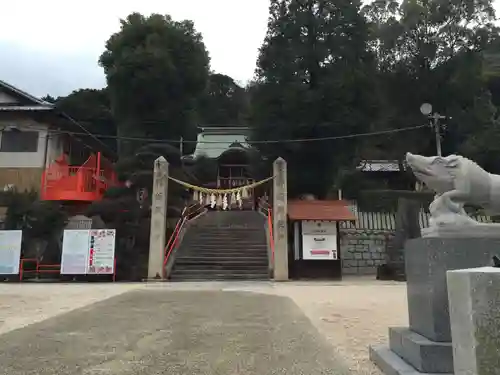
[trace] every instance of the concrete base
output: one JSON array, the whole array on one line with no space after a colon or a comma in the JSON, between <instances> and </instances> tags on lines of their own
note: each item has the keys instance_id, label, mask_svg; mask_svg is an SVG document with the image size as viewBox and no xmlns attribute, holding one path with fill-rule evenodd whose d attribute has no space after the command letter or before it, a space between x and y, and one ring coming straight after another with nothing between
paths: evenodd
<instances>
[{"instance_id":1,"label":"concrete base","mask_svg":"<svg viewBox=\"0 0 500 375\"><path fill-rule=\"evenodd\" d=\"M446 275L446 271L475 267L483 267L491 264L493 256L500 253L500 238L478 238L423 238L413 239L406 242L405 253L407 280L407 290L409 321L409 328L433 341L440 342L452 342L451 334Z\"/></svg>"},{"instance_id":2,"label":"concrete base","mask_svg":"<svg viewBox=\"0 0 500 375\"><path fill-rule=\"evenodd\" d=\"M437 375L434 373L424 373L420 372L413 367L402 359L396 354L392 350L385 346L371 346L369 349L370 360L374 363L381 369L384 374L389 375ZM442 375L453 375L453 373L448 373L446 374L439 374Z\"/></svg>"},{"instance_id":3,"label":"concrete base","mask_svg":"<svg viewBox=\"0 0 500 375\"><path fill-rule=\"evenodd\" d=\"M371 349L372 360L388 375L401 374L453 374L453 355L446 275L446 271L491 264L493 255L500 253L500 237L495 238L487 237L451 238L418 238L407 241L405 247L405 260L407 279L407 291L410 328L390 328L390 347L383 349Z\"/></svg>"},{"instance_id":4,"label":"concrete base","mask_svg":"<svg viewBox=\"0 0 500 375\"><path fill-rule=\"evenodd\" d=\"M441 342L434 342L415 332L407 328L389 328L389 337L390 349L401 358L420 372L425 373L453 373L453 352L451 343Z\"/></svg>"},{"instance_id":5,"label":"concrete base","mask_svg":"<svg viewBox=\"0 0 500 375\"><path fill-rule=\"evenodd\" d=\"M447 275L454 357L455 375L468 375L472 374L485 375L500 374L500 356L499 352L500 344L500 268L484 267L480 268L449 271Z\"/></svg>"},{"instance_id":6,"label":"concrete base","mask_svg":"<svg viewBox=\"0 0 500 375\"><path fill-rule=\"evenodd\" d=\"M168 282L169 280L161 278L146 278L141 281L145 282Z\"/></svg>"}]
</instances>

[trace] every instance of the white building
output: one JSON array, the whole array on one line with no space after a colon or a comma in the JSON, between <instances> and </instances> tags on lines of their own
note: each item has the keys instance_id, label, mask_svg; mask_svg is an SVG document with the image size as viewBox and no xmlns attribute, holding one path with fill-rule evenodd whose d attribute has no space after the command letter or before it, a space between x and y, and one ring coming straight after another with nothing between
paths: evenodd
<instances>
[{"instance_id":1,"label":"white building","mask_svg":"<svg viewBox=\"0 0 500 375\"><path fill-rule=\"evenodd\" d=\"M56 111L53 105L37 98L5 82L0 80L0 190L12 187L22 190L29 189L39 190L43 170L57 158L64 154L70 154L71 147L77 148L81 150L96 145L96 139L85 140L86 146L82 146L82 142L74 142L83 136L75 136L74 134L85 130L67 116Z\"/></svg>"}]
</instances>

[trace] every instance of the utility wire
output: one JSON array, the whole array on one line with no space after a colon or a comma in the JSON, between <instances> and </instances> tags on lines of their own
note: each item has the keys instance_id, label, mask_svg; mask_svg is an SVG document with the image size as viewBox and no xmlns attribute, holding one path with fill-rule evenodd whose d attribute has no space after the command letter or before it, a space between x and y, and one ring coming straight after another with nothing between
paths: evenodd
<instances>
[{"instance_id":1,"label":"utility wire","mask_svg":"<svg viewBox=\"0 0 500 375\"><path fill-rule=\"evenodd\" d=\"M253 144L272 144L304 142L312 142L347 139L398 133L415 130L428 127L428 125L421 125L417 126L370 132L350 134L339 136L308 138L287 139L279 140L267 140L245 141ZM139 137L131 137L100 134L74 132L68 131L50 131L50 134L59 134L78 135L91 136L102 139L111 139L135 141L141 141L151 143L179 143L212 144L230 144L234 142L222 141L211 141L181 140L179 139L175 140Z\"/></svg>"},{"instance_id":2,"label":"utility wire","mask_svg":"<svg viewBox=\"0 0 500 375\"><path fill-rule=\"evenodd\" d=\"M79 134L77 135L84 135L92 137L109 151L116 155L116 153L107 145L101 141L98 137L94 135L82 125L64 112L60 112L60 115L67 120L76 125L85 132ZM87 148L93 149L91 147L80 140L78 141L82 142Z\"/></svg>"}]
</instances>

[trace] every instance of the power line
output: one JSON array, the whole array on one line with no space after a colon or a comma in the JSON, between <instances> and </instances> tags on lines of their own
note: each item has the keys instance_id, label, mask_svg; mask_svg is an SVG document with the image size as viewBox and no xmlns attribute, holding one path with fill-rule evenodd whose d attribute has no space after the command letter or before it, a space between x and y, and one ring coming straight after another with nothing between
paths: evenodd
<instances>
[{"instance_id":1,"label":"power line","mask_svg":"<svg viewBox=\"0 0 500 375\"><path fill-rule=\"evenodd\" d=\"M269 144L313 142L335 140L348 139L364 137L398 133L415 130L427 127L429 125L421 125L417 126L395 129L390 129L379 131L360 133L351 134L339 136L323 137L274 140L246 141L252 144ZM180 139L175 140L140 137L131 137L100 134L74 132L68 131L50 131L51 134L61 134L91 136L102 139L111 139L148 142L149 143L181 143ZM212 141L182 140L182 143L207 144L230 144L234 142L222 141Z\"/></svg>"},{"instance_id":2,"label":"power line","mask_svg":"<svg viewBox=\"0 0 500 375\"><path fill-rule=\"evenodd\" d=\"M72 123L76 125L85 132L78 134L80 135L84 135L92 137L94 139L107 149L107 150L113 152L111 153L115 154L113 150L94 135L82 125L64 112L60 112L61 116ZM90 146L89 146L83 142L82 142L85 146L90 148Z\"/></svg>"}]
</instances>

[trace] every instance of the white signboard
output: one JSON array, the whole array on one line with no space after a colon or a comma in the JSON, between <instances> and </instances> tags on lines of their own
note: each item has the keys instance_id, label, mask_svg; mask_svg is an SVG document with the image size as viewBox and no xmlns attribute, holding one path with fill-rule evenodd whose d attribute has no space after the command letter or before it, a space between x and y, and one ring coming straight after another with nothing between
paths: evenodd
<instances>
[{"instance_id":1,"label":"white signboard","mask_svg":"<svg viewBox=\"0 0 500 375\"><path fill-rule=\"evenodd\" d=\"M115 243L116 231L113 229L90 230L89 249L89 256L87 266L87 274L114 274L114 261Z\"/></svg>"},{"instance_id":2,"label":"white signboard","mask_svg":"<svg viewBox=\"0 0 500 375\"><path fill-rule=\"evenodd\" d=\"M304 260L338 260L337 243L337 237L334 235L303 235L302 238L303 250L302 254Z\"/></svg>"},{"instance_id":3,"label":"white signboard","mask_svg":"<svg viewBox=\"0 0 500 375\"><path fill-rule=\"evenodd\" d=\"M330 221L308 220L304 220L302 223L302 231L303 235L337 235L337 223L334 221Z\"/></svg>"},{"instance_id":4,"label":"white signboard","mask_svg":"<svg viewBox=\"0 0 500 375\"><path fill-rule=\"evenodd\" d=\"M0 275L14 275L19 274L20 259L21 253L22 234L22 230L0 230Z\"/></svg>"},{"instance_id":5,"label":"white signboard","mask_svg":"<svg viewBox=\"0 0 500 375\"><path fill-rule=\"evenodd\" d=\"M117 232L113 229L101 229L97 230L64 230L63 246L61 264L61 274L79 275L90 274L114 274L115 238Z\"/></svg>"},{"instance_id":6,"label":"white signboard","mask_svg":"<svg viewBox=\"0 0 500 375\"><path fill-rule=\"evenodd\" d=\"M89 230L65 230L64 232L61 262L61 274L76 275L82 275L86 274L89 251Z\"/></svg>"}]
</instances>

